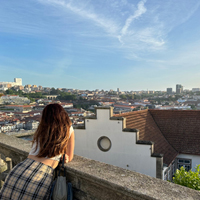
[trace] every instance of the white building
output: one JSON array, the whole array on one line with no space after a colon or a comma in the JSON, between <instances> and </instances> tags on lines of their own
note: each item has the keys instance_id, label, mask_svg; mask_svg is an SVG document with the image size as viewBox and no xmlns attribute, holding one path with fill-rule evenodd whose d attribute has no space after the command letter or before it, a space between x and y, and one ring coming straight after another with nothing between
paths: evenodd
<instances>
[{"instance_id":1,"label":"white building","mask_svg":"<svg viewBox=\"0 0 200 200\"><path fill-rule=\"evenodd\" d=\"M7 88L7 84L11 84L11 87L16 86L22 86L22 79L20 78L14 78L14 82L0 82L0 86L1 85L5 86L5 84Z\"/></svg>"},{"instance_id":2,"label":"white building","mask_svg":"<svg viewBox=\"0 0 200 200\"><path fill-rule=\"evenodd\" d=\"M125 129L126 127L125 119L118 117L119 118L112 117L112 110L109 108L104 108L100 107L96 109L97 113L97 118L89 119L85 119L85 129L75 129L75 154L103 162L121 167L127 169L139 172L155 177L160 177L162 172L160 169L162 164L162 157L159 155L153 155L153 143L149 142L139 142L137 145L138 139L138 131L135 129Z\"/></svg>"},{"instance_id":3,"label":"white building","mask_svg":"<svg viewBox=\"0 0 200 200\"><path fill-rule=\"evenodd\" d=\"M106 108L98 107L96 110L96 118L85 118L85 127L81 129L75 129L75 154L92 159L107 163L155 177L167 180L171 180L175 170L183 166L188 170L190 169L194 170L194 167L200 163L200 111L182 110L147 110L137 111L116 115L113 118L113 109L105 107Z\"/></svg>"},{"instance_id":4,"label":"white building","mask_svg":"<svg viewBox=\"0 0 200 200\"><path fill-rule=\"evenodd\" d=\"M4 103L15 104L29 104L30 102L30 100L26 97L20 97L17 95L4 95L0 97L0 104L6 104Z\"/></svg>"}]
</instances>

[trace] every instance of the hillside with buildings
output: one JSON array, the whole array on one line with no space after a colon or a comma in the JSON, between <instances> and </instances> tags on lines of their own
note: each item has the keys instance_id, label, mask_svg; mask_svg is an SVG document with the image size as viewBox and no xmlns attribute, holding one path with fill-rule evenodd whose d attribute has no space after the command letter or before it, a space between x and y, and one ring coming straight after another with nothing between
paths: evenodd
<instances>
[{"instance_id":1,"label":"hillside with buildings","mask_svg":"<svg viewBox=\"0 0 200 200\"><path fill-rule=\"evenodd\" d=\"M95 116L95 108L98 106L108 107L110 106L114 107L113 114L120 114L140 110L150 109L171 110L195 110L200 109L200 88L194 88L191 90L183 90L183 86L179 84L176 85L176 91L174 92L172 88L169 88L165 91L121 91L118 87L116 91L111 90L107 91L97 89L92 91L84 90L61 88L51 88L29 84L22 86L22 78L15 78L13 82L0 82L0 132L12 135L19 132L24 132L28 130L35 131L39 123L42 111L45 106L50 103L58 103L62 105L68 113L72 122L75 127L84 125L84 117Z\"/></svg>"}]
</instances>

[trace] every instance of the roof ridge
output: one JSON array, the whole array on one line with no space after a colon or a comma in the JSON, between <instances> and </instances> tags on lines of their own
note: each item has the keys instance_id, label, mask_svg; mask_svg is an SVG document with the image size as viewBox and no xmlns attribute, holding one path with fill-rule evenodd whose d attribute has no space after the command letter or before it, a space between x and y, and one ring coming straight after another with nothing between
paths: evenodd
<instances>
[{"instance_id":1,"label":"roof ridge","mask_svg":"<svg viewBox=\"0 0 200 200\"><path fill-rule=\"evenodd\" d=\"M199 112L199 110L170 110L172 109L167 110L155 109L147 109L150 111L158 111L163 112L163 111L167 112L165 111L172 112Z\"/></svg>"},{"instance_id":2,"label":"roof ridge","mask_svg":"<svg viewBox=\"0 0 200 200\"><path fill-rule=\"evenodd\" d=\"M123 116L129 114L137 113L146 112L149 110L147 109L144 110L132 111L124 113L112 115L118 117L120 116Z\"/></svg>"}]
</instances>

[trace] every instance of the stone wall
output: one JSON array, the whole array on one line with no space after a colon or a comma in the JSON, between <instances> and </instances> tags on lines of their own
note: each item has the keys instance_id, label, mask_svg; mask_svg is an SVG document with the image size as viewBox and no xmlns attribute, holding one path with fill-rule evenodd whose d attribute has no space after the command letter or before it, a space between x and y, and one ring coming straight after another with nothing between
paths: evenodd
<instances>
[{"instance_id":1,"label":"stone wall","mask_svg":"<svg viewBox=\"0 0 200 200\"><path fill-rule=\"evenodd\" d=\"M72 182L74 193L75 198L79 200L148 200L167 200L174 199L195 200L200 199L200 192L165 181L148 176L121 168L96 161L78 156L75 156L72 162L66 164L66 167L68 180ZM0 153L5 154L13 159L15 164L26 158L30 149L31 143L23 140L2 134L0 134Z\"/></svg>"},{"instance_id":2,"label":"stone wall","mask_svg":"<svg viewBox=\"0 0 200 200\"><path fill-rule=\"evenodd\" d=\"M14 166L20 162L27 158L29 152L31 147L31 143L30 141L26 141L21 139L19 139L13 136L8 136L2 133L0 133L0 154L1 154L6 157L8 157L12 159L13 166Z\"/></svg>"}]
</instances>

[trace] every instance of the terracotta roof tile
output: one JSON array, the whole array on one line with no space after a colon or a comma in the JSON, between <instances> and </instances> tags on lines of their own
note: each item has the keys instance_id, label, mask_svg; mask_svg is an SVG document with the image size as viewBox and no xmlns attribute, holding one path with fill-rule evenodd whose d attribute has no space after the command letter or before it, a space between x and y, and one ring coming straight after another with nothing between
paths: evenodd
<instances>
[{"instance_id":1,"label":"terracotta roof tile","mask_svg":"<svg viewBox=\"0 0 200 200\"><path fill-rule=\"evenodd\" d=\"M168 141L179 153L192 154L196 154L200 155L200 111L184 110L149 110L157 125L163 134L164 136Z\"/></svg>"},{"instance_id":2,"label":"terracotta roof tile","mask_svg":"<svg viewBox=\"0 0 200 200\"><path fill-rule=\"evenodd\" d=\"M169 143L165 138L155 122L153 118L148 110L144 110L140 111L135 111L127 113L120 114L115 116L121 116L126 118L126 127L129 128L134 128L139 130L139 140L150 141L154 142L154 153L163 154L164 154L163 161L165 164L169 165L174 159L178 154L178 153Z\"/></svg>"}]
</instances>

